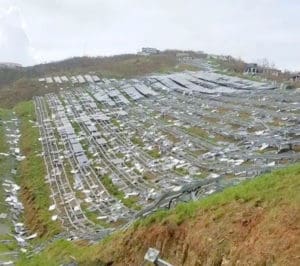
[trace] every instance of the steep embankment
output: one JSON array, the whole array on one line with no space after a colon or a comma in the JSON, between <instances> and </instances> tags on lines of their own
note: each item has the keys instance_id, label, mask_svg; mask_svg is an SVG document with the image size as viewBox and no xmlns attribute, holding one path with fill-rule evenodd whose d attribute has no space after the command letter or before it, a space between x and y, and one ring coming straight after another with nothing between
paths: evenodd
<instances>
[{"instance_id":1,"label":"steep embankment","mask_svg":"<svg viewBox=\"0 0 300 266\"><path fill-rule=\"evenodd\" d=\"M132 228L125 232L114 235L99 244L88 246L84 243L73 243L65 241L59 241L51 245L39 255L30 259L22 259L19 265L57 265L64 262L76 261L81 265L141 265L145 253L149 247L155 247L161 251L161 257L175 265L299 265L300 261L300 163L293 166L268 174L211 196L201 201L180 205L171 211L162 211L136 223Z\"/></svg>"}]
</instances>

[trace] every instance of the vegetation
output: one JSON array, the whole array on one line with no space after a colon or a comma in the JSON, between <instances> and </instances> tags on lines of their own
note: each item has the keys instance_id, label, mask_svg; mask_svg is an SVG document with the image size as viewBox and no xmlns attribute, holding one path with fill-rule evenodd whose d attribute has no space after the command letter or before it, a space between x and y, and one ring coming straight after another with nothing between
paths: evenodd
<instances>
[{"instance_id":1,"label":"vegetation","mask_svg":"<svg viewBox=\"0 0 300 266\"><path fill-rule=\"evenodd\" d=\"M186 204L180 204L174 209L170 211L160 211L150 216L143 220L138 221L134 226L144 226L159 222L174 221L179 224L186 220L195 216L198 210L204 211L212 208L216 209L217 208L236 201L243 202L247 202L251 201L255 204L265 205L269 207L275 207L277 203L283 200L287 203L291 203L295 204L300 202L300 176L300 163L285 169L278 170L264 175L236 186L225 189L223 192L212 195L202 200L188 203Z\"/></svg>"},{"instance_id":2,"label":"vegetation","mask_svg":"<svg viewBox=\"0 0 300 266\"><path fill-rule=\"evenodd\" d=\"M176 57L176 51L166 51L159 54L150 56L144 56L133 54L129 54L106 57L76 57L57 62L42 64L30 67L11 69L0 69L0 102L1 106L12 107L19 102L29 100L35 95L43 95L50 92L57 92L61 89L61 84L49 84L43 85L38 82L38 78L49 76L62 75L76 75L80 74L93 73L99 76L109 78L128 78L153 73L162 73L178 71L182 71L187 69L194 70L194 67L177 63ZM73 86L71 83L69 86Z\"/></svg>"},{"instance_id":3,"label":"vegetation","mask_svg":"<svg viewBox=\"0 0 300 266\"><path fill-rule=\"evenodd\" d=\"M157 176L154 172L147 170L143 172L143 178L146 180L152 180L152 181L158 178L157 177Z\"/></svg>"},{"instance_id":4,"label":"vegetation","mask_svg":"<svg viewBox=\"0 0 300 266\"><path fill-rule=\"evenodd\" d=\"M14 253L17 249L17 242L13 237L13 236L7 234L5 235L0 235L0 247L1 261L7 261L11 260L11 256L10 253ZM7 253L6 254L6 255L3 254Z\"/></svg>"},{"instance_id":5,"label":"vegetation","mask_svg":"<svg viewBox=\"0 0 300 266\"><path fill-rule=\"evenodd\" d=\"M286 228L280 228L276 232L274 227L283 216L282 212L288 208L289 212L299 215L300 189L300 163L284 169L275 171L233 187L225 189L223 192L217 193L199 201L179 205L170 211L159 211L152 215L135 223L132 228L125 232L116 233L98 244L87 246L80 243L73 243L63 240L52 243L45 251L31 258L22 257L17 265L60 265L74 260L81 265L100 265L104 262L113 262L118 265L123 265L131 261L131 265L140 265L146 250L150 246L160 246L163 250L162 256L170 262L179 264L186 260L190 262L196 259L202 263L210 261L210 265L218 263L227 253L233 238L240 245L236 256L240 256L239 252L247 252L245 256L250 255L252 260L259 260L261 265L267 258L258 253L257 257L252 255L257 251L246 246L245 251L241 248L245 243L247 234L251 234L259 226L265 232L269 232L266 236L276 240L281 229L287 234ZM281 248L282 241L272 242L272 250L270 255L274 259L288 259L280 265L289 265L294 258L283 252L276 253L276 247ZM184 246L184 240L181 236L194 238L189 239L189 251L178 250L174 258L174 249ZM286 222L280 223L280 226L293 226L297 220L291 216ZM270 243L262 239L263 248ZM285 239L284 243L289 244L291 240ZM262 218L254 218L260 214ZM215 238L213 242L209 242L211 238ZM295 245L289 245L295 250ZM243 264L243 258L237 257L239 258ZM178 240L183 245L178 245ZM162 245L168 245L165 249ZM264 219L260 224L260 219ZM198 234L195 239L194 234ZM201 231L199 235L197 230ZM268 235L273 232L272 236Z\"/></svg>"},{"instance_id":6,"label":"vegetation","mask_svg":"<svg viewBox=\"0 0 300 266\"><path fill-rule=\"evenodd\" d=\"M31 100L33 96L42 95L52 92L57 92L60 90L60 86L45 86L38 82L37 78L31 79L27 77L23 77L22 79L19 79L4 87L0 88L0 106L11 108L17 104L23 101L27 101Z\"/></svg>"},{"instance_id":7,"label":"vegetation","mask_svg":"<svg viewBox=\"0 0 300 266\"><path fill-rule=\"evenodd\" d=\"M6 143L5 134L5 130L3 122L9 118L9 114L10 112L9 110L1 109L0 107L0 152L6 153L7 152L8 152L9 147L7 141Z\"/></svg>"},{"instance_id":8,"label":"vegetation","mask_svg":"<svg viewBox=\"0 0 300 266\"><path fill-rule=\"evenodd\" d=\"M209 133L205 130L197 126L191 126L193 127L184 128L184 129L187 133L196 137L202 138L206 140L205 141L212 143L215 143L215 139L209 135Z\"/></svg>"},{"instance_id":9,"label":"vegetation","mask_svg":"<svg viewBox=\"0 0 300 266\"><path fill-rule=\"evenodd\" d=\"M79 134L81 130L80 126L77 122L73 122L71 123L74 130L77 135Z\"/></svg>"},{"instance_id":10,"label":"vegetation","mask_svg":"<svg viewBox=\"0 0 300 266\"><path fill-rule=\"evenodd\" d=\"M121 152L117 152L115 155L116 155L116 157L121 159L125 157L125 154Z\"/></svg>"},{"instance_id":11,"label":"vegetation","mask_svg":"<svg viewBox=\"0 0 300 266\"><path fill-rule=\"evenodd\" d=\"M144 147L144 143L142 139L138 136L133 136L131 139L131 141L132 143L141 147Z\"/></svg>"},{"instance_id":12,"label":"vegetation","mask_svg":"<svg viewBox=\"0 0 300 266\"><path fill-rule=\"evenodd\" d=\"M223 60L212 58L209 59L209 63L215 67L215 68L221 72L225 70L228 75L227 71L228 72L233 72L231 73L241 74L244 72L246 65L246 63L240 59L237 59L230 57L229 56L228 60Z\"/></svg>"},{"instance_id":13,"label":"vegetation","mask_svg":"<svg viewBox=\"0 0 300 266\"><path fill-rule=\"evenodd\" d=\"M161 157L161 153L159 149L156 147L150 150L147 150L147 152L152 158L157 159Z\"/></svg>"},{"instance_id":14,"label":"vegetation","mask_svg":"<svg viewBox=\"0 0 300 266\"><path fill-rule=\"evenodd\" d=\"M215 133L211 135L209 135L209 132L197 126L191 126L193 127L185 128L183 129L189 134L203 139L208 142L213 144L217 141L221 141L232 142L236 141L232 137Z\"/></svg>"},{"instance_id":15,"label":"vegetation","mask_svg":"<svg viewBox=\"0 0 300 266\"><path fill-rule=\"evenodd\" d=\"M230 56L226 56L228 57L222 59L218 58L209 58L209 62L215 69L217 73L240 77L240 78L247 79L255 81L262 81L266 80L273 81L286 84L286 88L291 89L300 87L300 82L298 81L294 82L290 80L293 73L286 70L284 71L277 70L273 63L272 65L267 59L263 59L258 63L258 67L261 71L261 73L254 75L244 75L244 71L247 63L243 61L239 58L234 58Z\"/></svg>"},{"instance_id":16,"label":"vegetation","mask_svg":"<svg viewBox=\"0 0 300 266\"><path fill-rule=\"evenodd\" d=\"M200 250L204 253L195 255L207 256L215 261L211 264L218 265L223 263L223 255L231 249L227 248L235 241L219 229L225 227L230 223L233 228L239 227L233 217L240 213L244 215L249 208L254 212L263 212L267 222L263 228L273 237L279 229L273 226L277 220L284 219L286 224L292 224L297 218L296 214L300 212L299 206L300 198L300 163L262 176L208 197L199 201L179 204L172 211L161 210L146 218L136 221L128 231L119 233L109 237L100 243L91 245L83 241L74 243L64 240L60 240L51 244L39 254L29 257L22 255L17 265L59 265L74 261L83 265L99 265L116 261L124 264L135 265L136 257L143 257L146 247L152 246L165 247L178 258L179 254L167 245L176 245L182 240L181 249L187 249L184 253L184 259L179 263L183 264L193 246L184 242L181 237L204 229L196 241L211 237L218 237L219 246L203 245L197 242L196 253ZM35 95L59 91L59 85L53 84L45 87L37 82L37 78L47 75L81 74L91 72L107 77L120 78L146 74L152 72L162 72L179 71L191 68L184 65L178 66L173 52L166 52L158 55L148 57L133 55L126 55L113 57L85 58L74 58L59 62L21 69L0 71L0 105L9 106L19 103L14 109L21 121L21 151L27 158L20 163L19 169L18 182L21 186L21 197L25 208L24 219L31 233L37 232L41 237L49 238L61 231L60 223L52 221L48 208L51 204L49 187L45 183L44 178L46 174L43 159L39 154L42 152L38 129L32 121L35 121L34 107L32 102L20 102ZM109 176L105 174L101 181L110 193L127 207L138 210L142 208L137 203L137 197L125 198L125 194L114 184ZM217 134L213 139L206 130L193 126L183 129L190 134L213 142L220 140L232 141L225 136ZM237 59L232 66L228 65L226 74L241 76L245 64ZM0 178L9 171L8 157L0 157ZM102 226L108 226L105 222L97 221L97 214L88 210L87 206L83 205L83 209L88 218ZM0 152L6 152L9 148L5 141L3 126L0 121ZM0 245L0 252L9 251L15 249L15 241L6 246ZM155 159L160 158L160 150L156 147L147 153ZM136 145L144 147L143 141L139 136L135 136L130 140ZM156 178L155 173L147 172L142 175L147 180ZM188 173L186 168L178 168L173 170L182 176ZM225 64L215 60L214 64L220 68L218 72L223 73ZM7 116L10 111L0 110L0 119ZM174 142L180 141L171 134L167 134L168 139ZM249 119L249 114L245 112L240 113L241 119ZM291 212L288 217L283 217L282 212L286 209ZM242 225L253 222L242 217ZM121 127L117 119L111 120L115 126ZM127 256L132 259L131 263L123 263ZM215 253L208 255L206 248L211 248ZM75 122L73 125L77 133L80 128ZM123 158L124 154L118 152L117 157ZM194 226L200 221L205 221L198 227ZM206 173L202 173L196 177L202 178ZM166 122L172 118L163 116ZM0 199L4 196L0 189ZM129 167L133 166L130 162L126 162ZM165 258L175 259L171 255ZM269 260L261 264L270 264ZM67 165L67 172L72 169ZM178 228L184 232L177 233ZM294 243L287 242L288 247ZM248 239L244 237L242 243ZM201 152L196 150L195 155ZM197 261L198 264L206 264L201 262ZM256 77L248 77L256 80ZM163 241L159 240L162 235ZM220 113L227 111L223 109ZM88 153L90 159L92 154ZM149 242L143 240L147 238Z\"/></svg>"},{"instance_id":17,"label":"vegetation","mask_svg":"<svg viewBox=\"0 0 300 266\"><path fill-rule=\"evenodd\" d=\"M119 200L126 206L129 208L135 209L136 210L140 210L141 208L142 207L137 204L137 199L138 198L132 197L125 198L125 196L124 192L119 190L117 186L114 185L110 177L106 175L104 175L101 179L101 181L108 191L108 192Z\"/></svg>"},{"instance_id":18,"label":"vegetation","mask_svg":"<svg viewBox=\"0 0 300 266\"><path fill-rule=\"evenodd\" d=\"M0 68L0 88L5 86L6 85L10 84L16 80L21 79L24 75L25 73L19 68L14 69L10 68Z\"/></svg>"},{"instance_id":19,"label":"vegetation","mask_svg":"<svg viewBox=\"0 0 300 266\"><path fill-rule=\"evenodd\" d=\"M5 135L5 127L3 122L9 118L9 114L10 112L8 110L0 109L0 153L9 153L9 148ZM6 156L0 155L0 182L4 181L2 180L5 176L7 177L10 173L12 163L11 162L12 158ZM0 212L5 212L7 207L3 204L4 200L4 193L3 188L4 187L0 186Z\"/></svg>"},{"instance_id":20,"label":"vegetation","mask_svg":"<svg viewBox=\"0 0 300 266\"><path fill-rule=\"evenodd\" d=\"M188 175L189 172L188 171L186 168L181 167L179 168L174 168L174 171L178 174L183 176Z\"/></svg>"},{"instance_id":21,"label":"vegetation","mask_svg":"<svg viewBox=\"0 0 300 266\"><path fill-rule=\"evenodd\" d=\"M208 176L208 174L206 173L204 173L200 172L202 173L193 175L193 177L198 179L202 179Z\"/></svg>"},{"instance_id":22,"label":"vegetation","mask_svg":"<svg viewBox=\"0 0 300 266\"><path fill-rule=\"evenodd\" d=\"M42 151L41 144L39 141L39 132L38 128L34 126L32 121L36 121L33 102L29 102L24 102L17 105L14 110L21 121L21 131L22 133L20 141L21 150L26 159L21 162L19 172L21 173L19 177L19 183L21 187L21 198L25 208L24 217L26 224L31 232L36 232L43 237L49 237L60 232L60 223L51 221L51 215L48 211L48 207L52 204L50 201L50 189L45 183L45 179L46 171L43 159L40 155Z\"/></svg>"},{"instance_id":23,"label":"vegetation","mask_svg":"<svg viewBox=\"0 0 300 266\"><path fill-rule=\"evenodd\" d=\"M120 128L120 124L118 120L114 118L112 120L111 118L111 123L116 127Z\"/></svg>"},{"instance_id":24,"label":"vegetation","mask_svg":"<svg viewBox=\"0 0 300 266\"><path fill-rule=\"evenodd\" d=\"M180 141L179 137L172 133L168 132L164 132L164 133L170 142L171 141L172 143L176 143Z\"/></svg>"},{"instance_id":25,"label":"vegetation","mask_svg":"<svg viewBox=\"0 0 300 266\"><path fill-rule=\"evenodd\" d=\"M188 131L190 134L201 137L202 138L206 138L204 139L208 138L208 135L207 131L203 130L203 129L196 126L192 126L194 127L190 127L185 130Z\"/></svg>"},{"instance_id":26,"label":"vegetation","mask_svg":"<svg viewBox=\"0 0 300 266\"><path fill-rule=\"evenodd\" d=\"M109 224L102 220L98 219L97 218L102 214L98 214L100 213L96 211L91 211L87 203L83 202L82 204L81 202L81 208L88 219L94 223L94 224L99 226L99 228L105 228L109 227Z\"/></svg>"},{"instance_id":27,"label":"vegetation","mask_svg":"<svg viewBox=\"0 0 300 266\"><path fill-rule=\"evenodd\" d=\"M16 247L16 241L10 236L6 234L6 230L10 230L11 222L8 218L8 220L1 220L0 231L0 253L4 253L14 251ZM9 153L9 146L6 140L5 131L5 126L3 122L8 121L11 117L11 110L0 109L0 153ZM15 167L15 159L10 156L4 156L0 155L0 183L2 184L3 180L11 175L10 170ZM0 213L7 213L9 210L5 203L4 205L5 199L5 194L2 186L0 186ZM1 256L1 260L6 259L5 256ZM6 258L9 260L9 257Z\"/></svg>"}]
</instances>

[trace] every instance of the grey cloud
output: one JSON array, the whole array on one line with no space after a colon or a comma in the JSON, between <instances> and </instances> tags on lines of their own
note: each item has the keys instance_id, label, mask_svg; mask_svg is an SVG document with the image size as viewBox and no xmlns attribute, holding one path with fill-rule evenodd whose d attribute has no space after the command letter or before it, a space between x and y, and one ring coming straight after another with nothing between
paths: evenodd
<instances>
[{"instance_id":1,"label":"grey cloud","mask_svg":"<svg viewBox=\"0 0 300 266\"><path fill-rule=\"evenodd\" d=\"M300 38L298 32L300 24L297 13L300 9L300 2L291 0L284 1L276 0L259 0L254 5L245 0L209 0L154 0L150 1L146 0L58 0L54 1L42 0L15 0L15 4L19 7L26 26L25 30L30 39L30 44L34 49L36 58L40 61L61 59L76 55L104 55L127 52L135 52L142 46L155 46L161 49L172 48L202 50L213 53L229 54L249 60L265 57L276 63L277 66L284 68L300 69L300 56L297 51Z\"/></svg>"},{"instance_id":2,"label":"grey cloud","mask_svg":"<svg viewBox=\"0 0 300 266\"><path fill-rule=\"evenodd\" d=\"M14 62L21 63L27 65L35 63L34 59L31 52L30 43L27 35L22 27L22 25L19 14L17 9L11 8L7 11L2 13L0 17L0 62Z\"/></svg>"}]
</instances>

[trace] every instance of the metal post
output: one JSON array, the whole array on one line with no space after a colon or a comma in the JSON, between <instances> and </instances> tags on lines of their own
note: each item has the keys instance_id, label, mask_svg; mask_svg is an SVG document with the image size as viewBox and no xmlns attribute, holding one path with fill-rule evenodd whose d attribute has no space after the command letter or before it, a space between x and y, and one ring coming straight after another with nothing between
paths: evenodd
<instances>
[{"instance_id":1,"label":"metal post","mask_svg":"<svg viewBox=\"0 0 300 266\"><path fill-rule=\"evenodd\" d=\"M153 263L156 266L174 266L159 258L159 251L153 248L149 248L144 257L144 259L145 261Z\"/></svg>"}]
</instances>

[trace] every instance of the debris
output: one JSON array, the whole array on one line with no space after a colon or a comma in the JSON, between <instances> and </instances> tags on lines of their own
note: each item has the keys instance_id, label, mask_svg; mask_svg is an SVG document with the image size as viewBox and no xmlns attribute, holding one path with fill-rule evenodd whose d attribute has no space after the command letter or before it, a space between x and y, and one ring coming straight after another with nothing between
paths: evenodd
<instances>
[{"instance_id":1,"label":"debris","mask_svg":"<svg viewBox=\"0 0 300 266\"><path fill-rule=\"evenodd\" d=\"M37 233L35 233L31 235L27 237L26 236L26 240L29 240L33 239L37 237Z\"/></svg>"},{"instance_id":2,"label":"debris","mask_svg":"<svg viewBox=\"0 0 300 266\"><path fill-rule=\"evenodd\" d=\"M6 219L8 215L6 214L8 213L0 213L0 219Z\"/></svg>"},{"instance_id":3,"label":"debris","mask_svg":"<svg viewBox=\"0 0 300 266\"><path fill-rule=\"evenodd\" d=\"M55 204L54 204L50 206L48 210L51 211L55 210L56 206Z\"/></svg>"}]
</instances>

